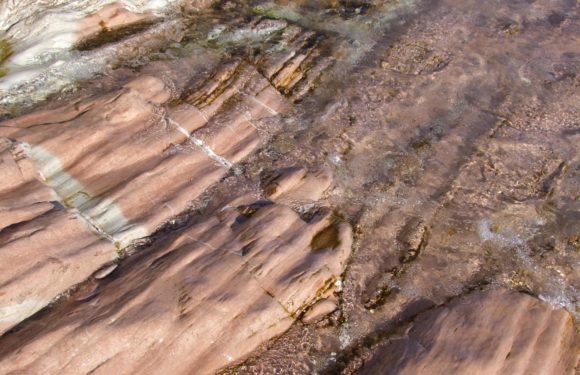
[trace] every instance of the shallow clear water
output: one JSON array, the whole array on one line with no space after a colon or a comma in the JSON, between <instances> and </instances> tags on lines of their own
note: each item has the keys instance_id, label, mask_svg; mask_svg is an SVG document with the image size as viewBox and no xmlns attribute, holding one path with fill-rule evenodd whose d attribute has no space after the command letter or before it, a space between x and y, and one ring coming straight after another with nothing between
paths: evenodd
<instances>
[{"instance_id":1,"label":"shallow clear water","mask_svg":"<svg viewBox=\"0 0 580 375\"><path fill-rule=\"evenodd\" d=\"M580 68L579 17L577 1L493 2L448 0L440 1L362 1L222 1L210 9L196 3L172 1L123 1L128 10L141 13L150 12L159 20L120 39L84 50L75 47L79 21L111 1L0 2L0 57L4 55L0 71L0 114L10 118L37 105L56 106L74 96L87 97L115 86L118 78L153 73L147 68L152 61L167 63L184 89L198 83L179 69L197 60L201 78L226 69L217 61L242 60L256 68L291 103L286 113L272 112L272 124L265 120L257 128L266 141L194 206L207 215L239 191L261 196L265 178L283 168L299 166L315 170L324 166L332 170L334 182L321 203L291 207L306 219L322 205L330 207L339 219L349 223L355 231L354 249L336 292L339 309L320 326L298 324L240 366L227 370L236 373L334 373L355 371L379 342L387 340L394 325L479 288L506 288L530 294L579 318L580 258L580 142L578 74ZM297 30L308 36L308 56L315 56L305 71L315 77L300 89L288 88L268 74L268 58L286 53L298 56L288 39ZM215 159L228 169L234 164L214 153ZM175 144L171 152L185 152Z\"/></svg>"}]
</instances>

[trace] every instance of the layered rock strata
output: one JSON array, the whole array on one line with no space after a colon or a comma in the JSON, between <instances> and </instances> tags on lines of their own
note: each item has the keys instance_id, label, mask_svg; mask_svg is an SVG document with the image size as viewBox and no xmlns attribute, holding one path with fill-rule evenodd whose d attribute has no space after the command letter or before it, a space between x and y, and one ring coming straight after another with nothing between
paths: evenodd
<instances>
[{"instance_id":1,"label":"layered rock strata","mask_svg":"<svg viewBox=\"0 0 580 375\"><path fill-rule=\"evenodd\" d=\"M8 174L19 175L18 163L26 163L26 179L16 186L11 180L4 190L6 204L3 214L19 235L10 237L11 247L4 247L7 260L28 250L27 256L36 257L41 251L43 232L36 234L26 227L35 224L33 213L44 214L57 205L62 217L73 215L75 224L100 246L96 249L81 247L86 256L82 261L82 270L75 269L74 258L66 260L56 254L43 254L42 267L22 261L20 266L31 268L19 270L23 290L11 288L11 292L3 294L2 311L7 311L2 318L4 331L41 308L104 264L115 259L116 255L135 240L149 236L162 224L185 209L188 204L255 150L270 133L259 129L259 122L266 118L275 118L288 107L288 101L280 91L296 84L303 77L293 78L301 63L292 63L287 68L283 60L276 68L264 62L259 68L269 70L269 81L255 66L237 58L213 61L209 50L206 60L216 64L207 78L200 78L187 88L170 72L159 76L143 75L128 82L121 88L95 97L82 99L59 108L42 110L4 122L0 125ZM66 236L59 238L59 232L52 235L56 247L64 254L73 254L77 242ZM16 206L9 199L21 193L23 184L31 192L32 206ZM45 281L49 289L25 282L48 272L51 277ZM190 60L183 60L193 72L200 67ZM37 250L29 248L28 240L40 245ZM274 76L287 83L276 85L272 81ZM11 273L5 272L6 282L12 279Z\"/></svg>"},{"instance_id":2,"label":"layered rock strata","mask_svg":"<svg viewBox=\"0 0 580 375\"><path fill-rule=\"evenodd\" d=\"M58 63L36 81L0 95L1 114L9 119L0 125L0 222L0 373L330 373L575 373L578 361L578 335L571 316L578 316L579 181L578 136L578 49L575 43L579 5L567 1L487 3L450 0L435 2L323 1L227 1L186 3L174 16L159 19L158 14L112 5L88 17L71 65ZM46 95L45 87L60 94L33 111L29 109ZM78 92L58 92L65 78Z\"/></svg>"}]
</instances>

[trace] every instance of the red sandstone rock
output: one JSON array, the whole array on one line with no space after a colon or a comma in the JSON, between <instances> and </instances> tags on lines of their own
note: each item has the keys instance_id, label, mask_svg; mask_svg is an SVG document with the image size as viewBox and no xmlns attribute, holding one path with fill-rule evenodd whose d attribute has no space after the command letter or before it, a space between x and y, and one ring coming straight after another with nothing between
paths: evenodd
<instances>
[{"instance_id":1,"label":"red sandstone rock","mask_svg":"<svg viewBox=\"0 0 580 375\"><path fill-rule=\"evenodd\" d=\"M473 374L554 375L573 374L579 355L579 347L571 315L563 309L554 309L545 303L527 295L500 290L486 292L477 292L454 301L449 305L421 315L411 325L404 335L388 341L363 368L362 374Z\"/></svg>"},{"instance_id":2,"label":"red sandstone rock","mask_svg":"<svg viewBox=\"0 0 580 375\"><path fill-rule=\"evenodd\" d=\"M89 238L97 240L92 231L113 243L101 243L95 253L100 255L82 261L72 279L60 276L46 282L50 289L23 282L19 288L11 288L11 293L0 297L0 309L8 309L27 300L34 300L34 307L12 317L7 327L19 321L46 305L60 293L84 279L104 263L112 260L116 251L128 246L133 240L147 236L165 221L181 212L189 202L218 180L231 167L254 150L260 144L260 134L251 123L281 111L284 101L280 94L250 67L245 67L228 89L201 109L187 103L170 110L163 105L172 95L164 82L154 76L142 76L126 84L122 89L100 97L68 105L59 110L41 111L6 122L0 129L0 134L14 141L4 141L9 148L3 152L3 168L14 177L5 180L1 198L5 203L0 214L6 225L32 219L53 207L50 201L58 201L72 212L56 214L66 217L76 212L79 228L59 228L62 224L56 219L51 238L76 246L67 231L72 230L76 233L83 228ZM30 277L40 277L46 270L21 259L19 273L29 268ZM219 111L225 97L240 99L238 107ZM24 255L21 250L4 247L2 252L7 256ZM16 183L26 186L34 194L20 195L23 190ZM72 252L72 248L58 246L58 251ZM40 249L29 252L25 255L33 258ZM38 236L30 238L41 247ZM21 171L27 171L26 177L20 177ZM13 154L18 154L18 161L13 160ZM2 275L10 279L10 272Z\"/></svg>"},{"instance_id":3,"label":"red sandstone rock","mask_svg":"<svg viewBox=\"0 0 580 375\"><path fill-rule=\"evenodd\" d=\"M111 243L94 233L92 228L80 217L59 207L56 196L53 191L41 182L33 165L15 147L4 141L1 157L0 171L3 177L0 182L0 334L44 307L58 295L74 285L85 280L94 270L94 265L112 260L115 255L115 250Z\"/></svg>"},{"instance_id":4,"label":"red sandstone rock","mask_svg":"<svg viewBox=\"0 0 580 375\"><path fill-rule=\"evenodd\" d=\"M310 246L313 236L328 223L324 218L307 224L290 209L284 206L270 205L259 209L240 224L238 209L231 208L224 212L219 220L215 218L185 231L180 237L148 259L119 270L119 277L98 287L93 284L73 295L79 303L61 307L69 311L65 316L55 310L54 324L47 325L43 334L0 361L0 372L22 371L30 373L45 371L54 373L89 372L108 374L112 371L119 374L139 372L190 373L192 368L199 374L210 373L247 355L261 343L283 332L292 322L315 298L318 291L330 289L341 272L350 249L313 251Z\"/></svg>"},{"instance_id":5,"label":"red sandstone rock","mask_svg":"<svg viewBox=\"0 0 580 375\"><path fill-rule=\"evenodd\" d=\"M154 19L154 15L150 12L144 13L135 13L128 10L121 4L117 3L113 3L102 8L95 13L88 16L81 20L78 26L77 40L82 41L83 39L93 37L99 33L109 32L114 29L140 22Z\"/></svg>"},{"instance_id":6,"label":"red sandstone rock","mask_svg":"<svg viewBox=\"0 0 580 375\"><path fill-rule=\"evenodd\" d=\"M266 195L271 199L276 201L285 202L300 201L298 202L311 201L316 201L322 198L323 193L328 189L332 181L332 174L328 169L324 169L315 173L308 173L305 169L295 168L288 168L277 173L265 187Z\"/></svg>"},{"instance_id":7,"label":"red sandstone rock","mask_svg":"<svg viewBox=\"0 0 580 375\"><path fill-rule=\"evenodd\" d=\"M338 308L336 302L329 299L321 299L314 304L308 311L304 316L302 320L306 323L315 323L334 311Z\"/></svg>"},{"instance_id":8,"label":"red sandstone rock","mask_svg":"<svg viewBox=\"0 0 580 375\"><path fill-rule=\"evenodd\" d=\"M198 31L193 25L170 19L148 30L114 33L152 19L150 14L134 14L115 4L86 19L82 37L120 55L105 61L110 66L144 56L165 59L139 67L137 75L127 68L98 80L105 83L56 109L38 111L0 124L0 333L5 332L0 347L0 372L35 373L210 373L248 357L253 350L287 330L298 315L309 324L338 309L329 296L344 286L335 327L296 324L287 335L265 345L266 374L283 368L300 373L315 372L304 365L358 367L372 354L368 342L377 350L362 371L369 373L421 373L550 374L571 373L578 359L578 340L567 313L525 295L511 292L479 292L445 302L478 281L507 279L511 287L527 290L533 283L569 308L575 301L578 178L575 52L565 35L573 17L547 11L573 5L521 2L491 5L450 0L431 4L399 18L390 13L393 2L328 1L319 15L312 1L282 2L275 19L237 12L235 1L216 3L216 31L227 22L213 49L188 44ZM305 96L334 61L339 65L321 89L293 114L306 110L298 130L284 129L296 141L289 153L264 142L272 135L268 124ZM410 331L382 338L381 327L402 321L412 320ZM326 161L340 179L334 192L326 196L337 216L319 202L333 182ZM343 271L353 243L351 226L337 219L340 215L357 224L357 252ZM126 253L132 243L143 236L155 245ZM261 185L257 171L279 171ZM393 18L403 26L372 29ZM59 300L41 314L30 317L59 296ZM197 51L187 58L178 57L184 48ZM444 306L412 317L434 303ZM112 43L104 36L127 38ZM407 17L418 21L407 30ZM131 256L120 262L116 252ZM542 278L524 280L537 272Z\"/></svg>"}]
</instances>

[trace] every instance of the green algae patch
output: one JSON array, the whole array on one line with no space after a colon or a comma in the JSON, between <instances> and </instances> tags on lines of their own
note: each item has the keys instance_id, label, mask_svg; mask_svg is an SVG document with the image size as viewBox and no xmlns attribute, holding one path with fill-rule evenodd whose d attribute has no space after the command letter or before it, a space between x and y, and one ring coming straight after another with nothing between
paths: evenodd
<instances>
[{"instance_id":1,"label":"green algae patch","mask_svg":"<svg viewBox=\"0 0 580 375\"><path fill-rule=\"evenodd\" d=\"M88 51L100 48L102 46L120 41L132 35L139 33L148 29L159 22L158 18L153 20L147 20L135 22L127 25L112 29L108 27L104 21L100 21L99 25L101 29L98 33L79 42L74 48L80 51Z\"/></svg>"},{"instance_id":2,"label":"green algae patch","mask_svg":"<svg viewBox=\"0 0 580 375\"><path fill-rule=\"evenodd\" d=\"M8 41L4 39L0 39L0 78L6 75L7 75L8 71L6 67L2 67L1 65L13 54L13 50L11 45Z\"/></svg>"},{"instance_id":3,"label":"green algae patch","mask_svg":"<svg viewBox=\"0 0 580 375\"><path fill-rule=\"evenodd\" d=\"M0 39L0 64L1 64L9 57L13 54L12 46L11 45L8 41L4 39Z\"/></svg>"},{"instance_id":4,"label":"green algae patch","mask_svg":"<svg viewBox=\"0 0 580 375\"><path fill-rule=\"evenodd\" d=\"M300 23L301 20L303 20L304 16L292 9L288 7L283 6L273 3L267 3L253 7L252 11L254 14L262 16L273 19L281 19L289 21L295 23Z\"/></svg>"}]
</instances>

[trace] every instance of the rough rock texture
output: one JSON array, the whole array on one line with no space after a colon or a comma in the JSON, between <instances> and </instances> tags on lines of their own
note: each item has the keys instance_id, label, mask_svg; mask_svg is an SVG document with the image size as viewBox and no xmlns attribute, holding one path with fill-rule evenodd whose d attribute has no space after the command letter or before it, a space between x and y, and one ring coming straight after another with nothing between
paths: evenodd
<instances>
[{"instance_id":1,"label":"rough rock texture","mask_svg":"<svg viewBox=\"0 0 580 375\"><path fill-rule=\"evenodd\" d=\"M58 295L70 287L83 281L94 271L94 265L110 261L114 258L115 252L110 243L94 233L84 221L73 213L65 211L52 190L38 180L34 166L24 155L6 142L2 146L0 167L3 178L0 184L0 271L1 275L0 294L0 332L3 332L44 307Z\"/></svg>"},{"instance_id":2,"label":"rough rock texture","mask_svg":"<svg viewBox=\"0 0 580 375\"><path fill-rule=\"evenodd\" d=\"M245 356L262 343L285 331L305 309L332 289L343 270L352 245L351 227L338 221L327 208L319 210L304 221L291 208L241 196L211 216L163 243L155 252L130 258L133 266L113 264L129 254L133 241L146 238L165 225L183 226L177 215L257 148L270 133L259 128L264 119L275 118L290 105L285 96L304 76L293 72L304 62L304 56L286 67L285 60L264 62L258 66L270 73L264 77L254 65L228 55L218 59L208 50L205 58L179 60L180 72L162 62L154 62L135 78L116 77L127 82L112 90L105 85L96 95L84 95L61 107L44 109L1 123L3 175L2 202L3 272L0 299L0 328L3 333L59 298L45 318L55 322L24 350L12 353L14 346L4 346L1 371L76 373L80 372L131 373L136 371L187 373L194 367L201 373L209 373ZM311 174L303 172L301 185L288 187L288 193L316 203L332 181L328 172ZM188 353L189 360L159 361L168 352L175 356ZM30 331L17 327L11 334L18 341ZM302 31L294 27L293 36Z\"/></svg>"},{"instance_id":3,"label":"rough rock texture","mask_svg":"<svg viewBox=\"0 0 580 375\"><path fill-rule=\"evenodd\" d=\"M123 265L105 277L93 278L71 295L71 300L42 318L54 322L35 334L36 339L13 353L14 347L5 346L1 351L6 360L0 362L0 372L51 373L189 373L193 367L199 373L209 373L238 358L244 357L261 343L286 330L296 317L338 278L350 251L349 247L313 251L310 246L313 237L328 224L329 216L318 217L307 223L288 207L271 204L247 210L243 207L223 209L218 216L188 229L159 250ZM26 337L28 328L15 332L15 337Z\"/></svg>"},{"instance_id":4,"label":"rough rock texture","mask_svg":"<svg viewBox=\"0 0 580 375\"><path fill-rule=\"evenodd\" d=\"M269 178L265 185L264 189L269 199L277 201L285 201L289 202L296 201L302 202L315 201L319 200L324 192L329 188L332 182L332 176L330 171L326 170L319 171L315 173L308 173L305 169L289 168L278 172Z\"/></svg>"},{"instance_id":5,"label":"rough rock texture","mask_svg":"<svg viewBox=\"0 0 580 375\"><path fill-rule=\"evenodd\" d=\"M463 374L572 374L578 359L579 340L575 339L572 317L563 309L553 310L550 306L527 295L499 290L488 292L477 292L455 301L444 307L419 316L401 336L390 338L387 343L381 346L361 371L362 374L448 374L452 373Z\"/></svg>"},{"instance_id":6,"label":"rough rock texture","mask_svg":"<svg viewBox=\"0 0 580 375\"><path fill-rule=\"evenodd\" d=\"M578 307L580 283L580 192L578 56L579 4L565 0L492 2L453 0L429 1L223 1L184 2L162 16L112 4L85 19L87 37L63 55L33 55L34 79L20 81L26 72L9 64L0 85L12 89L0 93L0 341L0 373L197 373L252 374L456 373L575 373L578 363ZM15 42L15 57L22 59L35 50Z\"/></svg>"},{"instance_id":7,"label":"rough rock texture","mask_svg":"<svg viewBox=\"0 0 580 375\"><path fill-rule=\"evenodd\" d=\"M65 205L78 210L93 224L124 247L135 239L147 236L167 218L180 212L187 201L193 199L214 182L233 164L249 154L259 142L259 134L251 123L281 108L284 99L262 78L249 68L241 71L229 89L213 100L211 105L197 107L188 103L168 109L160 105L171 99L171 93L162 80L149 76L143 76L129 83L120 90L86 102L78 102L54 112L34 114L6 122L3 134L13 139L37 167L48 185L52 187ZM210 121L222 103L234 95L242 99L237 107L219 113L220 118ZM186 152L175 152L176 144L191 148Z\"/></svg>"},{"instance_id":8,"label":"rough rock texture","mask_svg":"<svg viewBox=\"0 0 580 375\"><path fill-rule=\"evenodd\" d=\"M89 15L82 20L78 26L77 39L77 43L89 38L103 38L110 33L119 33L119 29L134 26L138 22L145 24L145 21L150 21L155 17L150 12L144 13L135 13L128 10L121 4L117 3L113 3L100 9L95 13Z\"/></svg>"},{"instance_id":9,"label":"rough rock texture","mask_svg":"<svg viewBox=\"0 0 580 375\"><path fill-rule=\"evenodd\" d=\"M302 320L306 323L314 323L319 321L329 314L335 311L338 307L336 302L328 299L321 299L312 306L305 315Z\"/></svg>"},{"instance_id":10,"label":"rough rock texture","mask_svg":"<svg viewBox=\"0 0 580 375\"><path fill-rule=\"evenodd\" d=\"M18 173L15 162L27 164L28 172L27 189L33 189L35 207L12 207L16 186L4 192L10 206L2 211L7 221L32 220L31 210L52 209L53 201L77 214L75 221L92 239L89 228L112 242L107 251L81 247L91 258L81 261L83 269L76 269L73 280L63 276L62 270L75 265L58 257L51 263L55 271L49 272L33 263L21 265L30 278L50 275L46 282L51 286L50 293L32 283L22 283L22 291L15 289L2 296L1 309L11 316L1 317L7 322L4 330L45 306L60 293L82 280L134 240L148 236L163 223L185 209L188 203L225 175L229 169L256 149L263 137L256 126L263 118L275 116L287 107L286 100L253 66L238 59L220 62L206 79L202 77L184 92L180 77L169 71L160 78L150 75L143 75L129 81L121 88L93 98L83 99L59 108L38 111L3 123L0 132L9 150L4 157L13 168L9 173ZM187 60L189 77L208 67L204 63L218 63L209 51L205 59ZM4 249L9 257L20 253L30 239L30 235ZM35 258L40 250L29 249L29 256ZM62 241L75 243L70 237L63 237ZM7 281L13 278L10 273L3 273ZM73 249L58 248L68 254ZM183 97L176 105L176 101L183 91ZM326 182L320 192L329 187ZM34 242L42 246L37 237ZM19 160L11 160L10 154ZM52 234L59 241L58 234Z\"/></svg>"},{"instance_id":11,"label":"rough rock texture","mask_svg":"<svg viewBox=\"0 0 580 375\"><path fill-rule=\"evenodd\" d=\"M17 162L29 164L27 180L23 181L37 198L34 207L51 206L53 199L79 215L70 223L84 229L91 239L89 227L111 241L108 251L80 248L91 257L80 262L84 269L76 269L73 281L63 277L59 271L48 272L34 263L22 262L20 273L28 273L31 278L51 275L47 283L53 289L49 295L32 283L24 283L25 292L2 295L2 309L12 310L15 304L27 306L19 320L24 318L113 258L115 251L127 246L134 240L148 236L166 220L182 211L188 203L223 175L231 165L251 152L259 142L259 135L249 122L268 115L283 103L275 89L266 90L267 81L247 70L240 73L240 80L232 84L230 95L240 95L242 111L236 108L219 113L223 117L228 116L227 127L219 125L219 119L208 125L215 109L207 108L199 109L188 103L169 109L160 106L171 98L171 94L161 79L143 76L127 84L120 90L86 102L78 102L55 111L39 112L5 123L1 133L12 140L12 154L23 160L10 160L10 151L5 158L13 167L11 173L18 175ZM27 248L33 260L45 245L38 237L32 237L33 230L24 226L22 230L29 235L2 248L2 253L11 257ZM16 206L5 214L11 221L31 219L28 206ZM81 245L67 234L69 229L56 229L60 225L54 225L57 233L50 236L56 239L63 232L62 244ZM54 259L52 268L65 270L74 265L51 254L47 259ZM6 200L14 204L10 198L20 186L6 188ZM189 132L208 126L199 138ZM176 152L171 149L180 146L186 148L186 152ZM38 250L29 247L28 240L37 243ZM256 90L258 95L243 92L248 88ZM9 273L2 273L6 280L13 279ZM58 248L66 254L73 250Z\"/></svg>"}]
</instances>

